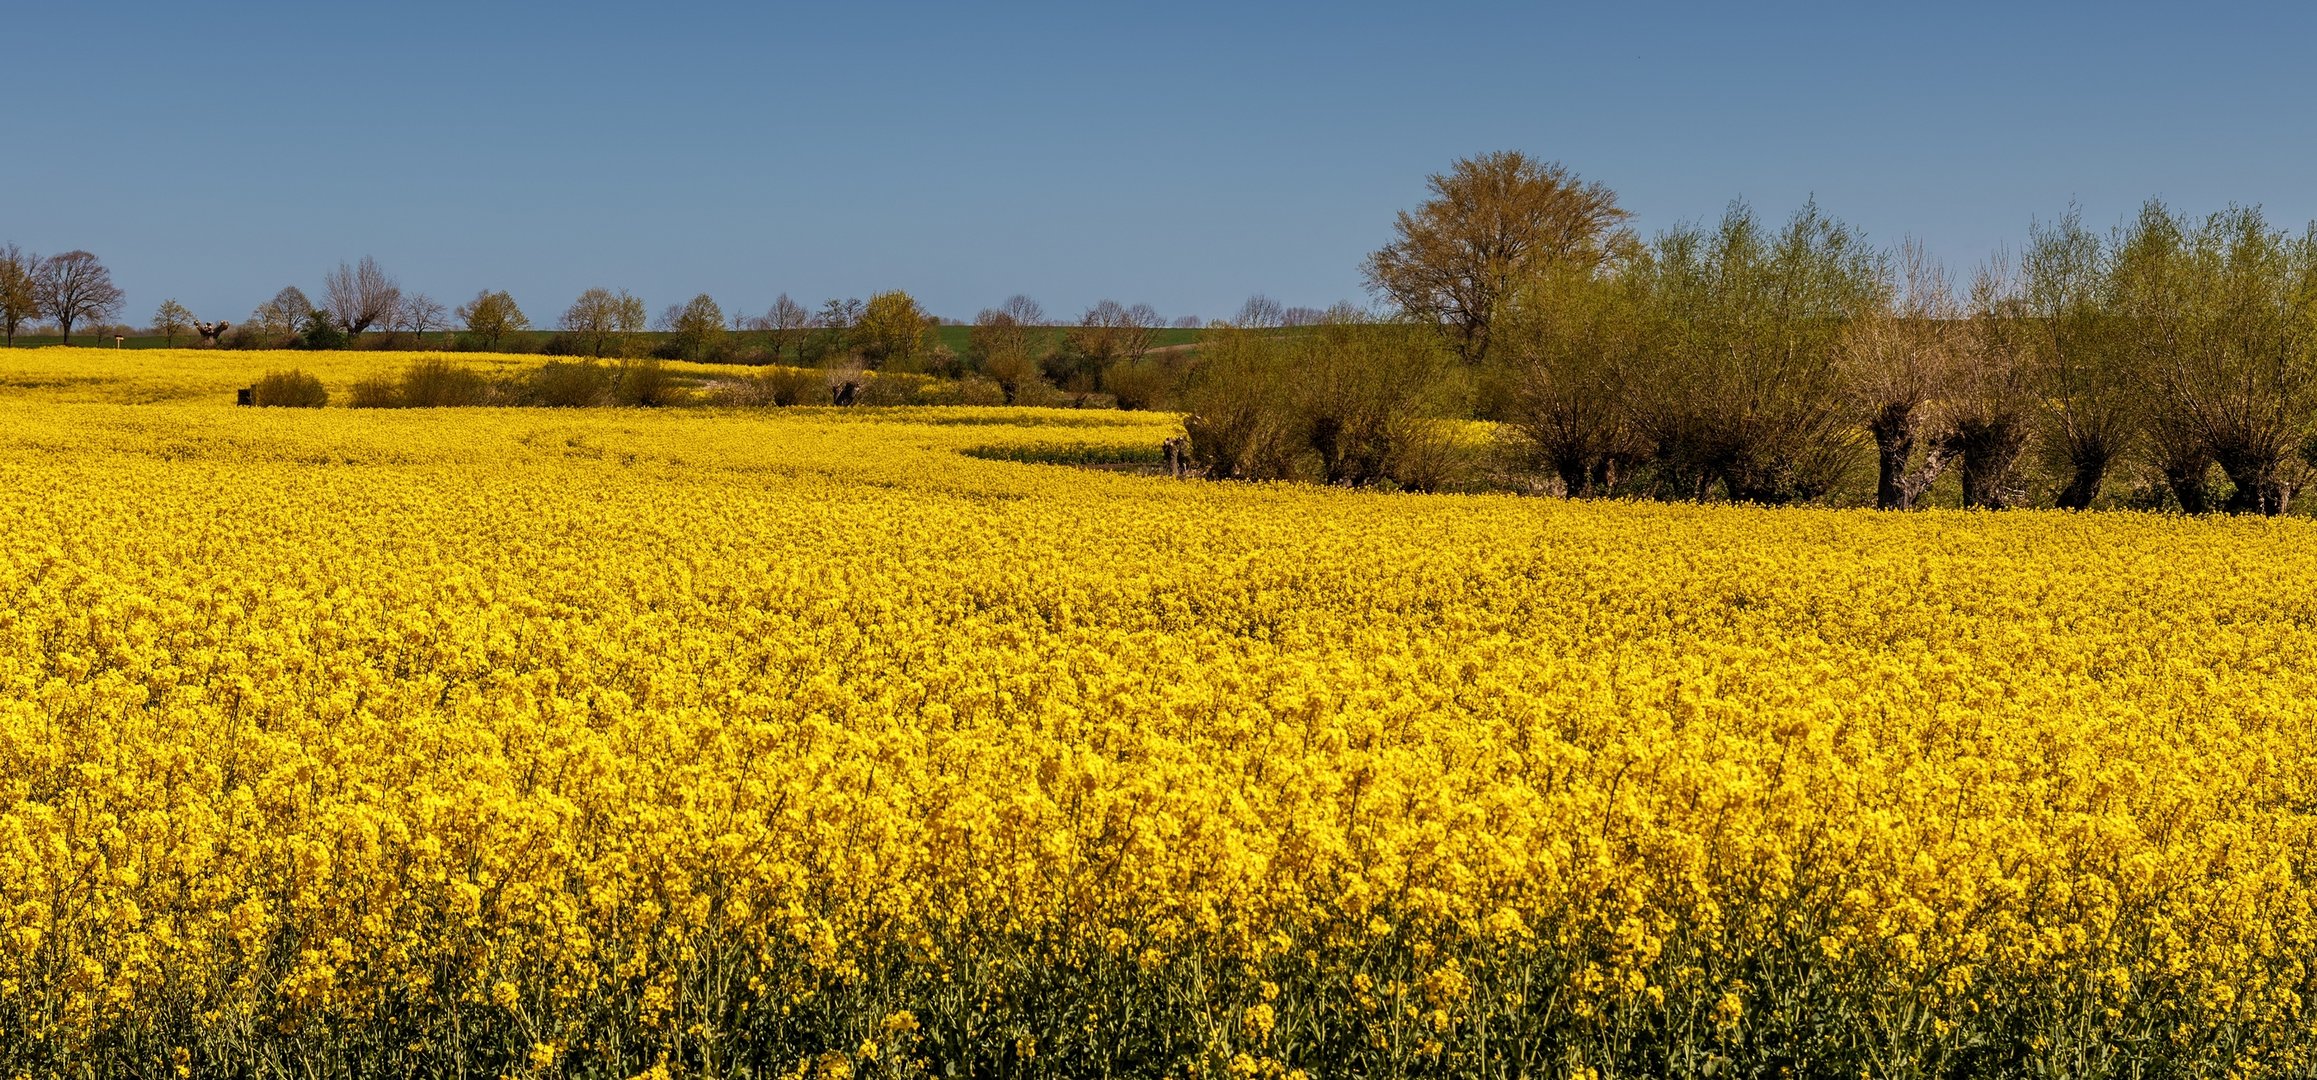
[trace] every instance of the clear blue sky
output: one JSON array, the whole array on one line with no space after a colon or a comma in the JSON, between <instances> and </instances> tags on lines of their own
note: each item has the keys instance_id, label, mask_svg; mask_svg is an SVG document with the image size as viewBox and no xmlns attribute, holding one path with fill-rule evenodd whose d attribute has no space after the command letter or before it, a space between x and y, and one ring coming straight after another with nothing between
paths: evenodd
<instances>
[{"instance_id":1,"label":"clear blue sky","mask_svg":"<svg viewBox=\"0 0 2317 1080\"><path fill-rule=\"evenodd\" d=\"M239 318L287 282L313 291L337 261L373 254L405 284L453 304L486 287L507 289L543 324L590 284L633 289L654 309L705 290L731 310L762 311L783 290L806 302L905 287L939 315L960 318L1024 291L1061 316L1106 297L1214 318L1258 290L1295 305L1362 297L1357 262L1386 238L1393 213L1421 199L1425 177L1463 154L1521 148L1613 186L1645 232L1717 214L1735 196L1780 217L1809 197L1884 243L1915 234L1961 271L2075 200L2104 228L2154 194L2190 210L2259 202L2284 223L2317 218L2317 18L2309 5L1588 5L1573 14L1534 4L593 4L96 3L7 5L0 79L0 239L43 252L87 247L113 267L136 323L172 295L206 318Z\"/></svg>"}]
</instances>

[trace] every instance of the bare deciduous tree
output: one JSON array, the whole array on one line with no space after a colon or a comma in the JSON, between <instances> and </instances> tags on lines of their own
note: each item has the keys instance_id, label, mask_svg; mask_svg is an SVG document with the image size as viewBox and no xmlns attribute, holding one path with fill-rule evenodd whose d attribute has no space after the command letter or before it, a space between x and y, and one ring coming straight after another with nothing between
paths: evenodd
<instances>
[{"instance_id":1,"label":"bare deciduous tree","mask_svg":"<svg viewBox=\"0 0 2317 1080\"><path fill-rule=\"evenodd\" d=\"M1262 293L1250 295L1231 322L1233 328L1255 330L1276 328L1285 324L1284 307L1276 300Z\"/></svg>"},{"instance_id":2,"label":"bare deciduous tree","mask_svg":"<svg viewBox=\"0 0 2317 1080\"><path fill-rule=\"evenodd\" d=\"M425 333L448 328L448 312L444 305L423 293L409 293L403 295L396 306L392 326L399 332L407 332L422 340Z\"/></svg>"},{"instance_id":3,"label":"bare deciduous tree","mask_svg":"<svg viewBox=\"0 0 2317 1080\"><path fill-rule=\"evenodd\" d=\"M69 344L72 327L77 323L101 321L118 313L124 294L113 282L109 272L97 257L87 251L75 250L42 260L35 276L35 287L40 311L58 324L65 344Z\"/></svg>"},{"instance_id":4,"label":"bare deciduous tree","mask_svg":"<svg viewBox=\"0 0 2317 1080\"><path fill-rule=\"evenodd\" d=\"M1015 294L998 307L980 310L968 335L967 362L998 383L1006 401L1010 404L1026 399L1025 390L1033 388L1041 377L1042 364L1050 336L1043 307L1026 295Z\"/></svg>"},{"instance_id":5,"label":"bare deciduous tree","mask_svg":"<svg viewBox=\"0 0 2317 1080\"><path fill-rule=\"evenodd\" d=\"M792 352L801 352L802 338L811 325L811 313L784 292L778 296L767 312L756 321L757 328L769 335L773 363L779 363Z\"/></svg>"},{"instance_id":6,"label":"bare deciduous tree","mask_svg":"<svg viewBox=\"0 0 2317 1080\"><path fill-rule=\"evenodd\" d=\"M316 309L307 296L295 285L286 286L273 297L253 310L248 324L269 337L284 338L298 334Z\"/></svg>"},{"instance_id":7,"label":"bare deciduous tree","mask_svg":"<svg viewBox=\"0 0 2317 1080\"><path fill-rule=\"evenodd\" d=\"M1586 268L1598 265L1617 247L1632 243L1622 224L1628 216L1605 185L1583 182L1560 164L1541 162L1516 151L1485 154L1457 161L1449 172L1428 179L1432 196L1413 211L1398 214L1394 240L1366 261L1368 286L1412 316L1437 325L1466 364L1479 364L1488 357L1490 328L1501 301L1519 280L1553 262Z\"/></svg>"},{"instance_id":8,"label":"bare deciduous tree","mask_svg":"<svg viewBox=\"0 0 2317 1080\"><path fill-rule=\"evenodd\" d=\"M626 336L643 330L647 322L642 300L623 290L615 291L595 286L584 291L561 316L558 327L573 336L590 355L601 358L609 352L618 352Z\"/></svg>"},{"instance_id":9,"label":"bare deciduous tree","mask_svg":"<svg viewBox=\"0 0 2317 1080\"><path fill-rule=\"evenodd\" d=\"M325 278L326 309L340 330L352 337L391 318L399 304L400 290L395 280L384 272L372 257L366 255L354 266L342 263Z\"/></svg>"},{"instance_id":10,"label":"bare deciduous tree","mask_svg":"<svg viewBox=\"0 0 2317 1080\"><path fill-rule=\"evenodd\" d=\"M1117 359L1140 359L1155 343L1157 331L1163 326L1163 317L1149 304L1124 305L1116 301L1105 299L1086 311L1067 335L1069 341L1082 353L1105 363Z\"/></svg>"}]
</instances>

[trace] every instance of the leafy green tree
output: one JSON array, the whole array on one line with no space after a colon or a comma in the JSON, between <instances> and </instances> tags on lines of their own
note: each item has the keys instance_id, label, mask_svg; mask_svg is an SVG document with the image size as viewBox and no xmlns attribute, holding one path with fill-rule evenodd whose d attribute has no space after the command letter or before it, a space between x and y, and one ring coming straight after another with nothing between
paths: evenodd
<instances>
[{"instance_id":1,"label":"leafy green tree","mask_svg":"<svg viewBox=\"0 0 2317 1080\"><path fill-rule=\"evenodd\" d=\"M172 298L164 301L157 310L153 319L153 329L163 336L167 345L173 347L175 337L191 328L193 316L189 310Z\"/></svg>"},{"instance_id":2,"label":"leafy green tree","mask_svg":"<svg viewBox=\"0 0 2317 1080\"><path fill-rule=\"evenodd\" d=\"M2068 479L2054 501L2064 509L2087 509L2096 500L2113 465L2135 446L2141 408L2139 385L2127 355L2117 347L2119 328L2110 316L2109 281L2113 259L2107 246L2081 223L2079 211L2072 207L2056 224L2033 226L2022 262L2021 308L2038 395L2046 404L2040 415L2040 444L2048 467Z\"/></svg>"},{"instance_id":3,"label":"leafy green tree","mask_svg":"<svg viewBox=\"0 0 2317 1080\"><path fill-rule=\"evenodd\" d=\"M1186 431L1194 460L1207 476L1218 479L1300 479L1349 486L1391 484L1429 490L1446 481L1453 456L1449 428L1441 420L1451 409L1444 369L1452 364L1433 329L1419 322L1376 320L1350 312L1334 312L1305 333L1283 334L1262 326L1216 328L1202 343L1202 359L1188 386Z\"/></svg>"},{"instance_id":4,"label":"leafy green tree","mask_svg":"<svg viewBox=\"0 0 2317 1080\"><path fill-rule=\"evenodd\" d=\"M907 292L894 290L874 294L864 308L854 329L855 348L867 366L873 369L901 372L915 372L922 369L933 344L932 328L934 321Z\"/></svg>"},{"instance_id":5,"label":"leafy green tree","mask_svg":"<svg viewBox=\"0 0 2317 1080\"><path fill-rule=\"evenodd\" d=\"M726 323L720 306L707 294L703 293L682 305L669 307L662 315L661 328L671 334L671 345L674 352L683 359L704 360L721 344L726 333Z\"/></svg>"},{"instance_id":6,"label":"leafy green tree","mask_svg":"<svg viewBox=\"0 0 2317 1080\"><path fill-rule=\"evenodd\" d=\"M313 350L328 350L345 348L349 340L348 336L329 312L315 310L309 311L301 338L302 347Z\"/></svg>"},{"instance_id":7,"label":"leafy green tree","mask_svg":"<svg viewBox=\"0 0 2317 1080\"><path fill-rule=\"evenodd\" d=\"M467 332L483 339L494 351L505 334L529 328L529 321L508 292L483 290L472 300L454 310L454 314L466 327Z\"/></svg>"},{"instance_id":8,"label":"leafy green tree","mask_svg":"<svg viewBox=\"0 0 2317 1080\"><path fill-rule=\"evenodd\" d=\"M2143 422L2152 456L2182 508L2193 513L2212 508L2218 496L2207 490L2209 472L2217 464L2231 484L2221 510L2282 514L2300 478L2289 474L2293 455L2308 439L2317 416L2317 228L2298 237L2269 227L2259 209L2233 207L2193 223L2152 200L2118 240L2109 292L2118 304L2114 324L2150 395Z\"/></svg>"},{"instance_id":9,"label":"leafy green tree","mask_svg":"<svg viewBox=\"0 0 2317 1080\"><path fill-rule=\"evenodd\" d=\"M1635 370L1627 385L1635 425L1649 446L1660 495L1701 499L1717 488L1734 501L1789 503L1819 499L1835 490L1855 455L1858 431L1843 394L1843 352L1852 323L1880 303L1880 257L1856 232L1807 205L1780 230L1766 229L1748 206L1734 204L1714 230L1682 226L1663 234L1629 269L1647 291L1641 331L1650 363Z\"/></svg>"},{"instance_id":10,"label":"leafy green tree","mask_svg":"<svg viewBox=\"0 0 2317 1080\"><path fill-rule=\"evenodd\" d=\"M1628 389L1635 373L1648 361L1642 318L1647 300L1640 275L1608 275L1562 266L1536 274L1505 301L1494 329L1498 361L1511 383L1500 430L1518 456L1558 477L1563 495L1577 497L1616 494L1647 449L1633 418Z\"/></svg>"}]
</instances>

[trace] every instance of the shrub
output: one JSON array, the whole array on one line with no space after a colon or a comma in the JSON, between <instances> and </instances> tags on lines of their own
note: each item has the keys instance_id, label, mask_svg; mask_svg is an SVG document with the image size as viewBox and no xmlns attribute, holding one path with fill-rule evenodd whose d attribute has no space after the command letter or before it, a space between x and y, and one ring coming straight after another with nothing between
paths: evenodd
<instances>
[{"instance_id":1,"label":"shrub","mask_svg":"<svg viewBox=\"0 0 2317 1080\"><path fill-rule=\"evenodd\" d=\"M826 381L822 372L810 368L780 367L766 371L761 378L771 405L786 407L807 404L826 404Z\"/></svg>"},{"instance_id":2,"label":"shrub","mask_svg":"<svg viewBox=\"0 0 2317 1080\"><path fill-rule=\"evenodd\" d=\"M269 372L253 386L253 405L268 407L319 408L326 406L328 399L327 390L316 376L301 370Z\"/></svg>"},{"instance_id":3,"label":"shrub","mask_svg":"<svg viewBox=\"0 0 2317 1080\"><path fill-rule=\"evenodd\" d=\"M657 360L645 360L626 365L619 375L614 390L614 397L618 404L639 407L659 407L673 403L681 389L674 376Z\"/></svg>"},{"instance_id":4,"label":"shrub","mask_svg":"<svg viewBox=\"0 0 2317 1080\"><path fill-rule=\"evenodd\" d=\"M417 360L404 372L399 389L399 403L405 407L464 407L484 404L488 396L488 385L480 374L438 356Z\"/></svg>"},{"instance_id":5,"label":"shrub","mask_svg":"<svg viewBox=\"0 0 2317 1080\"><path fill-rule=\"evenodd\" d=\"M581 362L548 362L525 377L519 396L526 405L570 408L598 406L610 399L616 378L614 372L605 365L591 361Z\"/></svg>"},{"instance_id":6,"label":"shrub","mask_svg":"<svg viewBox=\"0 0 2317 1080\"><path fill-rule=\"evenodd\" d=\"M1070 397L1043 379L1032 376L1015 383L1008 404L1024 407L1058 408L1069 405Z\"/></svg>"},{"instance_id":7,"label":"shrub","mask_svg":"<svg viewBox=\"0 0 2317 1080\"><path fill-rule=\"evenodd\" d=\"M325 312L315 311L308 316L302 336L303 348L314 350L331 350L345 348L348 342L346 334L337 327Z\"/></svg>"},{"instance_id":8,"label":"shrub","mask_svg":"<svg viewBox=\"0 0 2317 1080\"><path fill-rule=\"evenodd\" d=\"M1439 417L1451 411L1440 341L1417 325L1344 317L1291 333L1250 327L1211 336L1187 402L1193 414L1185 422L1194 458L1212 478L1313 480L1346 486L1391 485L1420 488L1436 487L1447 470L1446 429Z\"/></svg>"},{"instance_id":9,"label":"shrub","mask_svg":"<svg viewBox=\"0 0 2317 1080\"><path fill-rule=\"evenodd\" d=\"M1103 382L1105 388L1115 399L1119 408L1132 410L1164 408L1174 402L1177 380L1174 372L1158 360L1122 360L1115 363L1106 371Z\"/></svg>"},{"instance_id":10,"label":"shrub","mask_svg":"<svg viewBox=\"0 0 2317 1080\"><path fill-rule=\"evenodd\" d=\"M1004 390L993 380L975 376L959 380L941 379L928 384L919 393L915 404L947 406L1001 406L1005 404Z\"/></svg>"},{"instance_id":11,"label":"shrub","mask_svg":"<svg viewBox=\"0 0 2317 1080\"><path fill-rule=\"evenodd\" d=\"M967 406L998 406L1006 404L1006 396L1003 389L995 380L983 377L973 376L962 379L957 385L955 404Z\"/></svg>"},{"instance_id":12,"label":"shrub","mask_svg":"<svg viewBox=\"0 0 2317 1080\"><path fill-rule=\"evenodd\" d=\"M385 377L372 377L355 382L349 392L349 406L355 408L392 408L401 407L400 385L397 380Z\"/></svg>"},{"instance_id":13,"label":"shrub","mask_svg":"<svg viewBox=\"0 0 2317 1080\"><path fill-rule=\"evenodd\" d=\"M867 406L899 406L916 404L923 382L905 375L895 374L872 374L866 378L856 403Z\"/></svg>"},{"instance_id":14,"label":"shrub","mask_svg":"<svg viewBox=\"0 0 2317 1080\"><path fill-rule=\"evenodd\" d=\"M225 348L236 350L279 350L299 347L300 341L296 336L269 329L260 325L242 324L231 327L221 338L220 345Z\"/></svg>"}]
</instances>

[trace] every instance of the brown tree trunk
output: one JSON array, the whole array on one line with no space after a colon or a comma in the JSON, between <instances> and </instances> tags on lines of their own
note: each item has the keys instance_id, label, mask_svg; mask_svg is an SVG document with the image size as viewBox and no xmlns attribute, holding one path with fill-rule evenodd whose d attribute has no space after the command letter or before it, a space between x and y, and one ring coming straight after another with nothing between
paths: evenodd
<instances>
[{"instance_id":1,"label":"brown tree trunk","mask_svg":"<svg viewBox=\"0 0 2317 1080\"><path fill-rule=\"evenodd\" d=\"M2181 454L2168 457L2160 466L2166 481L2183 511L2190 514L2203 514L2210 510L2206 479L2206 474L2212 462L2209 457L2193 454Z\"/></svg>"},{"instance_id":2,"label":"brown tree trunk","mask_svg":"<svg viewBox=\"0 0 2317 1080\"><path fill-rule=\"evenodd\" d=\"M1905 483L1905 472L1916 441L1911 406L1889 403L1868 424L1878 449L1878 469L1877 508L1884 510L1904 510L1910 507L1912 496Z\"/></svg>"},{"instance_id":3,"label":"brown tree trunk","mask_svg":"<svg viewBox=\"0 0 2317 1080\"><path fill-rule=\"evenodd\" d=\"M2114 452L2104 440L2086 438L2075 442L2069 449L2071 473L2069 482L2055 497L2055 505L2061 509L2086 510L2098 496Z\"/></svg>"},{"instance_id":4,"label":"brown tree trunk","mask_svg":"<svg viewBox=\"0 0 2317 1080\"><path fill-rule=\"evenodd\" d=\"M2223 508L2231 514L2255 513L2270 516L2283 514L2290 494L2281 477L2282 454L2263 452L2257 448L2230 448L2217 455L2218 463L2234 485L2234 490Z\"/></svg>"},{"instance_id":5,"label":"brown tree trunk","mask_svg":"<svg viewBox=\"0 0 2317 1080\"><path fill-rule=\"evenodd\" d=\"M2010 475L2017 457L2025 443L2025 425L2011 418L1960 423L1949 437L1961 460L1962 501L1964 508L2005 509L2011 504L2004 482Z\"/></svg>"}]
</instances>

